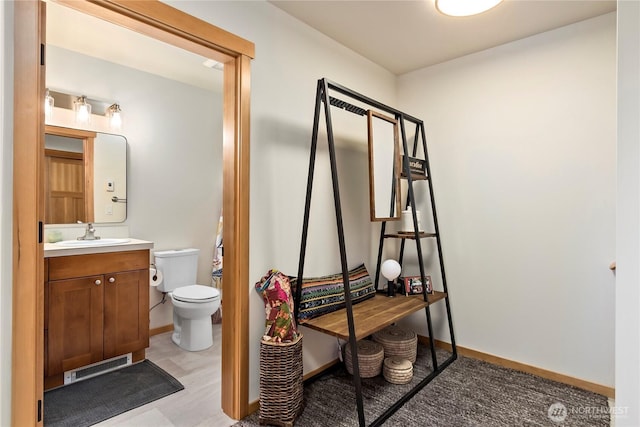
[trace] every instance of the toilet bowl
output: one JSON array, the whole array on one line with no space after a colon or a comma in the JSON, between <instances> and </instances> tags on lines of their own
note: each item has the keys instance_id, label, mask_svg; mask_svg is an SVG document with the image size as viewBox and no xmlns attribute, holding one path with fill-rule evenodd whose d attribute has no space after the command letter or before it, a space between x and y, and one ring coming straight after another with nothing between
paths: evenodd
<instances>
[{"instance_id":1,"label":"toilet bowl","mask_svg":"<svg viewBox=\"0 0 640 427\"><path fill-rule=\"evenodd\" d=\"M173 307L174 328L172 338L174 343L189 351L198 351L206 349L213 345L211 315L220 307L220 295L217 289L197 284L178 288L170 293L171 300Z\"/></svg>"},{"instance_id":2,"label":"toilet bowl","mask_svg":"<svg viewBox=\"0 0 640 427\"><path fill-rule=\"evenodd\" d=\"M154 253L156 268L162 272L163 278L156 288L160 291L168 293L173 306L173 326L172 341L184 350L193 351L205 350L213 345L211 315L220 307L220 294L219 290L209 286L195 284L197 265L198 249L176 250L158 251Z\"/></svg>"}]
</instances>

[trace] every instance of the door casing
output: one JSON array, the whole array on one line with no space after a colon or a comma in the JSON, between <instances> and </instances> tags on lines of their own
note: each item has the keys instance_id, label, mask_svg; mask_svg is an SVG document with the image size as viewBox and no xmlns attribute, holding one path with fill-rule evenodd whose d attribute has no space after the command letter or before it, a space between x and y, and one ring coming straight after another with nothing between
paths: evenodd
<instances>
[{"instance_id":1,"label":"door casing","mask_svg":"<svg viewBox=\"0 0 640 427\"><path fill-rule=\"evenodd\" d=\"M57 0L62 4L176 46L224 63L223 108L223 209L225 216L224 238L225 244L225 271L223 283L225 313L222 325L222 409L230 417L239 419L247 415L248 403L249 185L250 60L254 57L255 48L253 43L156 0L137 1L127 0ZM44 256L42 238L44 222L44 185L42 169L44 158L44 114L45 70L44 59L46 6L37 0L22 0L14 3L14 98L13 181L12 348L11 421L13 426L42 425L43 395Z\"/></svg>"}]
</instances>

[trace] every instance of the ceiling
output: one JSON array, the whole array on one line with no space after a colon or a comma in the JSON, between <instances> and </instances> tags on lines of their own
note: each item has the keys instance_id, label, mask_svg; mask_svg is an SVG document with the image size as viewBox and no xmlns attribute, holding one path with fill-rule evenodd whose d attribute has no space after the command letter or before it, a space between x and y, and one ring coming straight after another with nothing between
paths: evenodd
<instances>
[{"instance_id":1,"label":"ceiling","mask_svg":"<svg viewBox=\"0 0 640 427\"><path fill-rule=\"evenodd\" d=\"M320 0L300 0L290 1L268 0L275 6L397 75L449 60L616 10L616 0L507 0L490 11L473 17L455 18L444 16L435 10L434 0ZM53 2L47 2L47 43L147 72L207 89L219 91L222 83L222 72L201 65L205 58L78 12Z\"/></svg>"},{"instance_id":2,"label":"ceiling","mask_svg":"<svg viewBox=\"0 0 640 427\"><path fill-rule=\"evenodd\" d=\"M470 17L448 17L435 10L435 0L377 0L372 1L352 0L303 0L289 1L269 0L272 4L395 74L398 75L439 63L600 15L616 10L616 0L509 0L482 14Z\"/></svg>"},{"instance_id":3,"label":"ceiling","mask_svg":"<svg viewBox=\"0 0 640 427\"><path fill-rule=\"evenodd\" d=\"M91 16L62 5L49 1L47 7L46 39L48 45L52 45L139 70L206 89L222 92L222 74L221 70L204 67L203 62L207 59L201 56Z\"/></svg>"}]
</instances>

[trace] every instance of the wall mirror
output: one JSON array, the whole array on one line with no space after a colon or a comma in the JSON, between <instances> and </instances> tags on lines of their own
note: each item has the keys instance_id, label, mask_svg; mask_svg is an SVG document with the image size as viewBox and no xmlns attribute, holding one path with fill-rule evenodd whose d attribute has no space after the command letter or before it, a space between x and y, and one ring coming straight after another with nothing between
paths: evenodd
<instances>
[{"instance_id":1,"label":"wall mirror","mask_svg":"<svg viewBox=\"0 0 640 427\"><path fill-rule=\"evenodd\" d=\"M399 220L401 211L400 189L400 152L398 130L398 125L395 119L371 110L367 111L368 129L369 179L370 201L370 213L371 221Z\"/></svg>"},{"instance_id":2,"label":"wall mirror","mask_svg":"<svg viewBox=\"0 0 640 427\"><path fill-rule=\"evenodd\" d=\"M126 218L127 178L127 142L125 136L53 126L45 126L45 160L44 164L45 184L45 223L50 224L74 224L78 222L111 223L123 222Z\"/></svg>"}]
</instances>

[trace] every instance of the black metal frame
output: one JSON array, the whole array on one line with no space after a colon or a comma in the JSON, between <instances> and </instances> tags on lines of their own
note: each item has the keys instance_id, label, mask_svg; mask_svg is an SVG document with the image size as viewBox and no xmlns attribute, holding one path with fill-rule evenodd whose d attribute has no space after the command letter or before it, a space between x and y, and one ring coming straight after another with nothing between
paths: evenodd
<instances>
[{"instance_id":1,"label":"black metal frame","mask_svg":"<svg viewBox=\"0 0 640 427\"><path fill-rule=\"evenodd\" d=\"M457 353L454 335L437 219L427 151L424 124L420 120L324 78L318 80L309 165L309 170L299 264L295 294L295 319L298 319L307 242L309 219L321 108L324 104L324 110L333 188L339 249L344 286L344 293L349 334L349 344L351 351L359 426L366 427L362 394L362 384L359 367L346 252L344 231L338 181L336 154L331 116L331 105L359 115L367 114L365 109L329 95L330 90L369 106L393 115L399 123L404 153L409 153L405 128L405 121L416 124L416 130L412 150L413 156L416 156L419 137L421 137L426 163L426 169L430 194L435 233L428 236L436 238L444 293L447 293L445 300L452 350L452 355L439 366L437 361L429 306L425 306L430 348L432 357L433 371L373 421L369 426L379 426L457 358ZM416 245L422 283L426 283L414 195L408 157L404 155L402 167L408 181L407 205L412 205ZM376 290L378 285L385 233L386 221L381 224L380 241L375 279ZM399 261L402 265L405 238L402 238ZM423 300L428 301L426 286L423 286Z\"/></svg>"}]
</instances>

